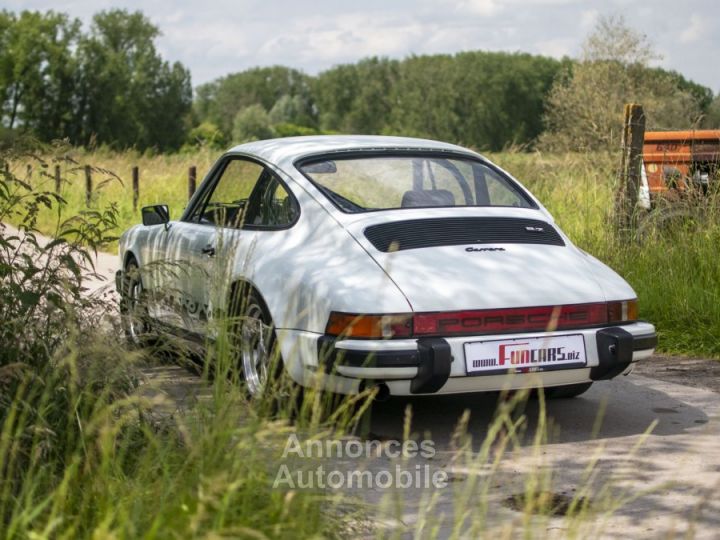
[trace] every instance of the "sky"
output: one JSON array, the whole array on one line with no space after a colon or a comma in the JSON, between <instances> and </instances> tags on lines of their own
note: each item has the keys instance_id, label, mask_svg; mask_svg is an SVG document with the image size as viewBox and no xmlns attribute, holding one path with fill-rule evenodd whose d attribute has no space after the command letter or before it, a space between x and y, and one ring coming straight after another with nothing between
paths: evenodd
<instances>
[{"instance_id":1,"label":"sky","mask_svg":"<svg viewBox=\"0 0 720 540\"><path fill-rule=\"evenodd\" d=\"M67 0L61 3L44 0L0 0L0 8L18 11L25 9L63 11L88 23L95 12L116 7L143 11L162 31L157 45L164 58L173 61L178 60L190 68L194 86L249 67L281 64L315 74L334 65L376 55L399 58L414 54L453 53L467 50L520 51L557 57L578 55L583 41L600 15L623 15L628 24L646 35L662 58L655 64L676 71L720 94L720 0L389 0L314 0L177 0L173 1L137 0Z\"/></svg>"}]
</instances>

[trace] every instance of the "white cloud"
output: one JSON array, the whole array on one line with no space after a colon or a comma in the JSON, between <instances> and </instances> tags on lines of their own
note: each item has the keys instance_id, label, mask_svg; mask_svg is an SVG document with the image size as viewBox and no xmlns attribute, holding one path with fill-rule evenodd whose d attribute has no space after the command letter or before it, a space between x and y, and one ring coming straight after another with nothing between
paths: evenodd
<instances>
[{"instance_id":1,"label":"white cloud","mask_svg":"<svg viewBox=\"0 0 720 540\"><path fill-rule=\"evenodd\" d=\"M690 18L689 24L687 26L680 34L679 41L683 43L693 43L698 41L704 37L708 29L708 25L706 19L697 14L693 14Z\"/></svg>"},{"instance_id":2,"label":"white cloud","mask_svg":"<svg viewBox=\"0 0 720 540\"><path fill-rule=\"evenodd\" d=\"M541 54L557 58L571 55L575 46L575 40L568 38L556 38L554 39L546 40L537 42L535 46L535 51Z\"/></svg>"},{"instance_id":3,"label":"white cloud","mask_svg":"<svg viewBox=\"0 0 720 540\"><path fill-rule=\"evenodd\" d=\"M490 16L496 14L500 7L495 0L461 0L457 6L458 11L466 12L483 16Z\"/></svg>"},{"instance_id":4,"label":"white cloud","mask_svg":"<svg viewBox=\"0 0 720 540\"><path fill-rule=\"evenodd\" d=\"M720 71L711 67L720 53L720 40L712 38L720 34L720 2L716 0L654 0L652 4L622 0L365 0L361 3L340 0L160 0L68 0L60 6L50 0L1 0L6 9L63 10L86 21L97 11L114 7L143 11L163 31L157 47L169 61L179 60L191 69L194 85L252 66L282 64L314 73L341 62L350 62L373 55L401 58L410 54L452 53L472 49L521 51L561 56L575 53L600 14L623 14L629 24L648 35L660 50L672 51L662 64L717 90L720 86Z\"/></svg>"},{"instance_id":5,"label":"white cloud","mask_svg":"<svg viewBox=\"0 0 720 540\"><path fill-rule=\"evenodd\" d=\"M595 24L600 14L600 12L596 9L591 9L583 12L580 18L580 27L585 31L589 31Z\"/></svg>"}]
</instances>

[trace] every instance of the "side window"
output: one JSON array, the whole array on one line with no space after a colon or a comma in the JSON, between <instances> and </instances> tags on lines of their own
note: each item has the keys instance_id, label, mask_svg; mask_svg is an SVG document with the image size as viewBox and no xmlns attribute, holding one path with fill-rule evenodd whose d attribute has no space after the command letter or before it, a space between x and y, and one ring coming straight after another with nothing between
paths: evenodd
<instances>
[{"instance_id":1,"label":"side window","mask_svg":"<svg viewBox=\"0 0 720 540\"><path fill-rule=\"evenodd\" d=\"M244 222L249 199L264 170L262 166L256 163L241 159L230 159L227 163L208 198L200 205L197 213L193 216L192 220L208 224L214 224L221 227L240 228Z\"/></svg>"},{"instance_id":2,"label":"side window","mask_svg":"<svg viewBox=\"0 0 720 540\"><path fill-rule=\"evenodd\" d=\"M485 175L489 197L492 206L529 207L528 202L513 188L503 179L498 176L492 171L488 171Z\"/></svg>"},{"instance_id":3,"label":"side window","mask_svg":"<svg viewBox=\"0 0 720 540\"><path fill-rule=\"evenodd\" d=\"M245 225L271 227L280 227L287 226L293 223L297 217L299 212L295 200L275 176L270 173L266 173L261 180L249 204L245 220Z\"/></svg>"},{"instance_id":4,"label":"side window","mask_svg":"<svg viewBox=\"0 0 720 540\"><path fill-rule=\"evenodd\" d=\"M524 197L511 182L489 167L475 163L474 168L475 181L476 201L477 206L501 206L527 208L533 207L530 201Z\"/></svg>"}]
</instances>

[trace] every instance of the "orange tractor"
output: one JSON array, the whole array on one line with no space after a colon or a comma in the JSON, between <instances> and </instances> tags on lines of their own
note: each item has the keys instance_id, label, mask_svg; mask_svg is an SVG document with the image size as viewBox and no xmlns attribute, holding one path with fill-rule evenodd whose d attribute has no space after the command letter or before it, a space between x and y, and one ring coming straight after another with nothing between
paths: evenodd
<instances>
[{"instance_id":1,"label":"orange tractor","mask_svg":"<svg viewBox=\"0 0 720 540\"><path fill-rule=\"evenodd\" d=\"M707 193L714 181L720 180L720 130L687 130L683 131L645 131L643 150L643 164L641 176L641 185L638 202L641 207L650 208L654 199L661 197L670 199L679 198L690 192Z\"/></svg>"}]
</instances>

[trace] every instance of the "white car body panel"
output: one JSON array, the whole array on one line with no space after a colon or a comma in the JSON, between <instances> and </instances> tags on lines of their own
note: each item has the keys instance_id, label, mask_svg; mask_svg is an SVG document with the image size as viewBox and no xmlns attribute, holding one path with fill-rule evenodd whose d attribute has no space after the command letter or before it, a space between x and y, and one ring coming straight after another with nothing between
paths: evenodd
<instances>
[{"instance_id":1,"label":"white car body panel","mask_svg":"<svg viewBox=\"0 0 720 540\"><path fill-rule=\"evenodd\" d=\"M408 298L414 311L427 311L485 309L584 303L633 298L636 294L617 274L595 259L585 254L573 246L568 238L562 235L567 245L563 247L557 246L518 244L482 244L487 248L502 248L502 251L467 252L473 244L444 246L384 253L375 249L362 233L366 227L389 220L385 212L378 212L347 225L348 230L388 274ZM431 217L496 216L545 219L542 211L531 209L499 208L466 208L455 208L403 210L402 218ZM531 283L533 287L520 287L524 283ZM398 220L397 214L393 212L392 220Z\"/></svg>"},{"instance_id":2,"label":"white car body panel","mask_svg":"<svg viewBox=\"0 0 720 540\"><path fill-rule=\"evenodd\" d=\"M552 216L528 191L528 197L537 204L537 209L488 207L411 208L351 214L342 212L307 178L296 169L295 162L302 157L345 151L410 150L449 152L485 160L482 156L462 147L434 141L393 137L329 136L260 141L237 146L222 156L247 156L261 162L283 180L301 208L296 224L284 230L233 230L175 220L166 225L136 226L123 233L118 246L123 267L131 253L143 271L144 285L150 289L172 288L191 300L186 299L182 315L160 305L153 306L151 316L189 333L214 338L213 314L226 305L231 283L247 281L261 294L270 312L287 369L298 383L322 385L339 393L357 392L366 381L385 381L393 394L408 394L418 367L373 367L339 366L334 373L322 373L317 347L332 311L371 314L474 310L590 303L632 299L636 294L620 276L596 259L579 249L559 230L566 245L484 244L504 251L467 252L472 243L381 253L362 233L369 225L418 218L497 216L536 219L555 225ZM445 338L454 356L449 379L437 393L497 390L501 388L569 384L588 381L589 370L599 362L595 339L597 328L563 333L583 333L587 346L587 367L511 376L488 375L466 376L462 348L465 342L494 338L490 336L454 336ZM339 340L335 349L350 351L401 351L418 347L418 339ZM654 334L654 328L645 322L625 326L631 335ZM175 278L155 267L175 264L188 270ZM213 259L201 253L204 244L217 248ZM648 350L633 352L633 361L648 356Z\"/></svg>"}]
</instances>

